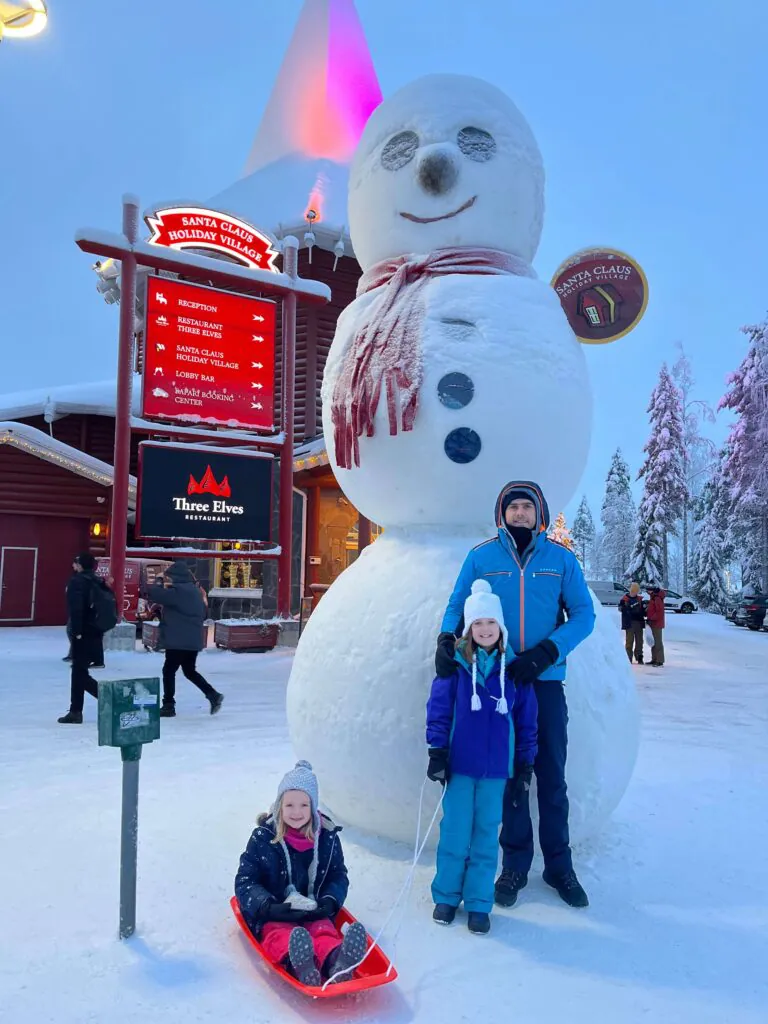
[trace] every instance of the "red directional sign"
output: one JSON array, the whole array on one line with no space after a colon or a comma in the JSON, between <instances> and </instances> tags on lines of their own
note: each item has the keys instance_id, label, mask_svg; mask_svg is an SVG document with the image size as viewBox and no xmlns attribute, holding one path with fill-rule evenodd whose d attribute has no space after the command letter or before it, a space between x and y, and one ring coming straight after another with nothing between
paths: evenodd
<instances>
[{"instance_id":1,"label":"red directional sign","mask_svg":"<svg viewBox=\"0 0 768 1024\"><path fill-rule=\"evenodd\" d=\"M274 429L275 355L275 302L156 277L149 277L147 287L142 404L143 416L147 419L226 426L233 428L269 431Z\"/></svg>"}]
</instances>

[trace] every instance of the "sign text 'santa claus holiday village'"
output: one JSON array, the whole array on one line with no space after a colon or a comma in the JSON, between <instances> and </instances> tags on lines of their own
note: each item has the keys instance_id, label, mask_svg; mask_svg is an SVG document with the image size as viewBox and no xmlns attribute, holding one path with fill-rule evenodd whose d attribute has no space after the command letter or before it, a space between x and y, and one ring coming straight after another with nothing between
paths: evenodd
<instances>
[{"instance_id":1,"label":"sign text 'santa claus holiday village'","mask_svg":"<svg viewBox=\"0 0 768 1024\"><path fill-rule=\"evenodd\" d=\"M152 232L148 243L165 246L179 250L189 249L206 250L226 255L250 268L275 271L274 262L278 254L273 248L269 237L244 221L207 209L192 207L176 207L159 210L145 219Z\"/></svg>"},{"instance_id":2,"label":"sign text 'santa claus holiday village'","mask_svg":"<svg viewBox=\"0 0 768 1024\"><path fill-rule=\"evenodd\" d=\"M648 283L643 270L635 260L618 250L590 249L578 253L566 260L557 271L552 281L572 329L581 342L593 344L605 344L621 338L637 325L645 312L648 300Z\"/></svg>"},{"instance_id":3,"label":"sign text 'santa claus holiday village'","mask_svg":"<svg viewBox=\"0 0 768 1024\"><path fill-rule=\"evenodd\" d=\"M147 285L144 370L142 407L144 418L191 423L200 423L269 431L274 427L275 302L151 276Z\"/></svg>"}]
</instances>

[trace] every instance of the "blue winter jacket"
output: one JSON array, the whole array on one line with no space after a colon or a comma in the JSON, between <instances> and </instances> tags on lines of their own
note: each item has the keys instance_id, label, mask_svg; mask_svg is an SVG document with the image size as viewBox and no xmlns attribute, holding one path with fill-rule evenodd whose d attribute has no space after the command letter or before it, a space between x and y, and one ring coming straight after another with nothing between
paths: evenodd
<instances>
[{"instance_id":1,"label":"blue winter jacket","mask_svg":"<svg viewBox=\"0 0 768 1024\"><path fill-rule=\"evenodd\" d=\"M470 551L463 564L447 606L441 629L445 632L462 633L464 603L476 578L485 578L501 601L509 637L508 659L548 639L556 645L560 655L558 661L541 675L542 680L565 680L566 658L594 629L595 615L592 598L576 556L565 547L548 539L545 532L549 523L549 509L538 486L529 482L514 481L507 484L498 497L496 505L497 536L484 542ZM537 527L530 545L521 558L504 522L501 510L504 498L512 490L526 490L537 509Z\"/></svg>"},{"instance_id":2,"label":"blue winter jacket","mask_svg":"<svg viewBox=\"0 0 768 1024\"><path fill-rule=\"evenodd\" d=\"M284 902L289 881L284 847L272 842L276 834L272 816L262 816L241 857L235 881L235 895L248 925L254 931L270 918L270 904ZM332 897L340 909L343 905L347 895L349 883L340 840L338 834L342 829L323 816L318 846L318 860L314 896L317 901L326 896ZM308 895L309 872L313 851L299 852L286 843L291 862L292 883L301 894Z\"/></svg>"},{"instance_id":3,"label":"blue winter jacket","mask_svg":"<svg viewBox=\"0 0 768 1024\"><path fill-rule=\"evenodd\" d=\"M481 701L481 710L471 711L472 685L471 667L457 650L455 674L448 678L435 677L427 707L426 741L430 747L448 748L450 772L478 779L505 779L513 777L515 764L533 764L537 750L537 706L534 688L530 686L515 687L507 680L505 691L510 712L505 715L499 714L496 709L501 694L500 675L500 660L497 654L491 659L484 659L482 650L478 652L477 691ZM485 661L485 675L480 669Z\"/></svg>"}]
</instances>

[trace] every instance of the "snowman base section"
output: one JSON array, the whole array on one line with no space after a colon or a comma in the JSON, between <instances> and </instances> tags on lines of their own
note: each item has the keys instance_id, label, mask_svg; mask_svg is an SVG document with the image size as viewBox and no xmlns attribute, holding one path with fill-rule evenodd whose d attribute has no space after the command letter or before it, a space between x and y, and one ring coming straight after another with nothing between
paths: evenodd
<instances>
[{"instance_id":1,"label":"snowman base section","mask_svg":"<svg viewBox=\"0 0 768 1024\"><path fill-rule=\"evenodd\" d=\"M322 801L337 820L373 835L411 844L414 839L420 794L426 770L425 708L434 672L434 648L445 606L466 552L483 537L393 528L388 530L337 579L312 614L297 648L288 688L287 707L291 739L297 755L310 761L319 777ZM574 842L596 833L617 805L629 781L637 754L639 727L634 681L616 628L598 604L596 632L568 659L569 751L567 774L571 812L571 832ZM439 786L430 783L424 810L428 822L439 796Z\"/></svg>"}]
</instances>

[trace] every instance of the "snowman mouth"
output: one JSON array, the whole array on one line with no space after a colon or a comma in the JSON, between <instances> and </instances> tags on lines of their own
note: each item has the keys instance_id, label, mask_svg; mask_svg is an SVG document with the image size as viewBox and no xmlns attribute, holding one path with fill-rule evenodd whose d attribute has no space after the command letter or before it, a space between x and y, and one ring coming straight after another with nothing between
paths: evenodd
<instances>
[{"instance_id":1,"label":"snowman mouth","mask_svg":"<svg viewBox=\"0 0 768 1024\"><path fill-rule=\"evenodd\" d=\"M422 217L406 212L401 212L400 216L410 221L421 224L426 224L440 221L452 218L458 215L474 205L478 195L475 195L454 211L437 217Z\"/></svg>"}]
</instances>

